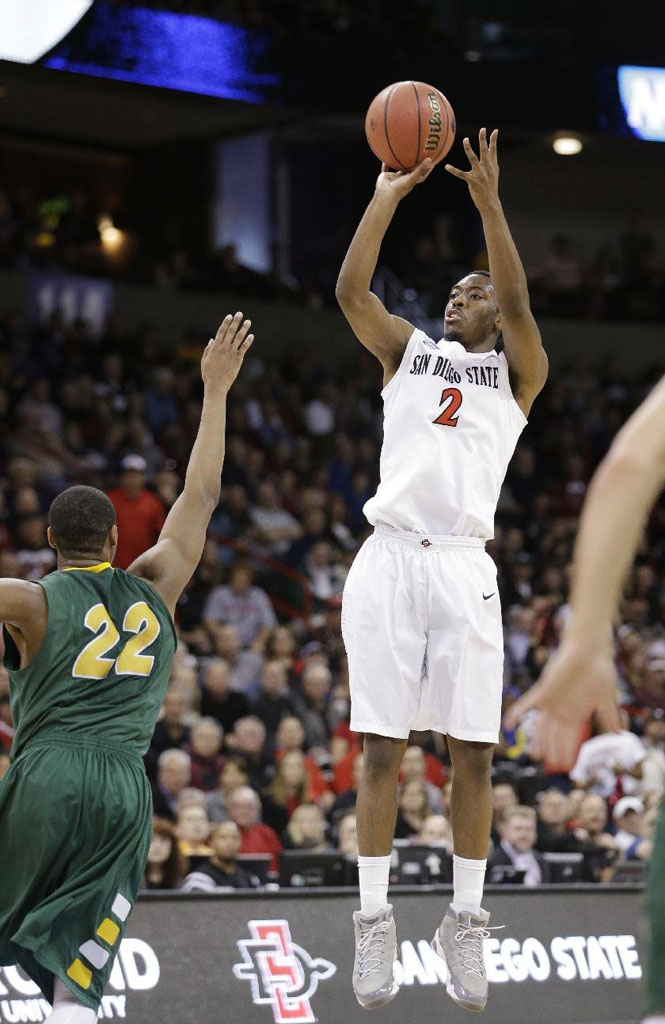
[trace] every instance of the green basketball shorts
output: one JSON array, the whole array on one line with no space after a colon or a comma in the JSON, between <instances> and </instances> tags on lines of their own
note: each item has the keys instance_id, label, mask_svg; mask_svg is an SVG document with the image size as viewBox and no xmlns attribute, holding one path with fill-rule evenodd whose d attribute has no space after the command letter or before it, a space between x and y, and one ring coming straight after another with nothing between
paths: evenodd
<instances>
[{"instance_id":1,"label":"green basketball shorts","mask_svg":"<svg viewBox=\"0 0 665 1024\"><path fill-rule=\"evenodd\" d=\"M86 1006L97 1009L143 876L151 837L152 798L140 756L130 750L85 737L81 739L60 734L34 740L11 765L0 788L0 965L18 963L39 986L48 1002L53 1002L54 976L59 977Z\"/></svg>"}]
</instances>

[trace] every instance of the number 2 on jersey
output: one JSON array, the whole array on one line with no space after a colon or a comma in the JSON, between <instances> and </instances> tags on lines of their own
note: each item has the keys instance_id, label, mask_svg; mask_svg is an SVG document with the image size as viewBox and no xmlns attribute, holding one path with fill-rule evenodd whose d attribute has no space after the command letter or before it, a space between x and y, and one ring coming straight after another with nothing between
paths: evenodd
<instances>
[{"instance_id":1,"label":"number 2 on jersey","mask_svg":"<svg viewBox=\"0 0 665 1024\"><path fill-rule=\"evenodd\" d=\"M463 399L462 392L457 388L447 388L442 391L440 402L440 406L446 406L439 415L433 422L436 424L456 427L459 418L456 414L461 406Z\"/></svg>"},{"instance_id":2,"label":"number 2 on jersey","mask_svg":"<svg viewBox=\"0 0 665 1024\"><path fill-rule=\"evenodd\" d=\"M116 659L104 656L120 641L120 635L106 608L100 603L90 608L84 619L84 626L96 636L85 646L76 659L72 672L74 678L104 679L115 666L116 675L128 675L149 676L154 663L154 656L141 653L151 645L160 633L160 624L153 612L144 601L132 604L124 616L122 630L135 635L128 639Z\"/></svg>"}]
</instances>

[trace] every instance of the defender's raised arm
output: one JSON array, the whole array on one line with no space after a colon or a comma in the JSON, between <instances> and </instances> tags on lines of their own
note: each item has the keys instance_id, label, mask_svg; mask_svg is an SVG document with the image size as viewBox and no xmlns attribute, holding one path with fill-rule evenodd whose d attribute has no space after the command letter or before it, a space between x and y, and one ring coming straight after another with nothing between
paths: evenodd
<instances>
[{"instance_id":1,"label":"defender's raised arm","mask_svg":"<svg viewBox=\"0 0 665 1024\"><path fill-rule=\"evenodd\" d=\"M200 560L210 519L219 501L222 469L225 449L226 402L229 389L236 378L245 355L254 340L250 333L251 321L243 320L240 312L233 317L227 316L207 346L202 357L201 370L204 386L203 405L199 429L189 460L183 491L170 511L156 545L143 554L127 570L149 580L164 599L171 612Z\"/></svg>"}]
</instances>

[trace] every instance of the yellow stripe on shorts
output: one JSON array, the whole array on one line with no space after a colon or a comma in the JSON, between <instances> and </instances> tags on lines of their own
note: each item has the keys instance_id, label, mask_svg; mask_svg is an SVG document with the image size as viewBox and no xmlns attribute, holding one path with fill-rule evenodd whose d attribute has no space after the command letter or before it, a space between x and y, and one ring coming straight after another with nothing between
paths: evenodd
<instances>
[{"instance_id":1,"label":"yellow stripe on shorts","mask_svg":"<svg viewBox=\"0 0 665 1024\"><path fill-rule=\"evenodd\" d=\"M108 945L112 946L116 941L120 932L120 927L113 921L107 917L101 923L97 929L97 935L105 941Z\"/></svg>"},{"instance_id":2,"label":"yellow stripe on shorts","mask_svg":"<svg viewBox=\"0 0 665 1024\"><path fill-rule=\"evenodd\" d=\"M68 976L78 985L85 990L89 988L92 978L92 971L83 964L80 959L76 958L69 967L66 972Z\"/></svg>"}]
</instances>

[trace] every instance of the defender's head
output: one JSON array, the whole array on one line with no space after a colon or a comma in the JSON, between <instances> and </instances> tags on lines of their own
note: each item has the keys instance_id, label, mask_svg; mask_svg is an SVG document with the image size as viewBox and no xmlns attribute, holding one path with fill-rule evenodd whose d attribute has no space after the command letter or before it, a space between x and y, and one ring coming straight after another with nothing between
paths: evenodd
<instances>
[{"instance_id":1,"label":"defender's head","mask_svg":"<svg viewBox=\"0 0 665 1024\"><path fill-rule=\"evenodd\" d=\"M501 318L490 277L486 271L473 271L452 287L445 311L444 340L460 342L468 351L488 351L494 348L501 331Z\"/></svg>"},{"instance_id":2,"label":"defender's head","mask_svg":"<svg viewBox=\"0 0 665 1024\"><path fill-rule=\"evenodd\" d=\"M113 561L118 541L115 509L107 495L99 489L90 486L76 485L65 490L54 499L49 509L48 544L57 550L59 558L70 562L94 562Z\"/></svg>"}]
</instances>

